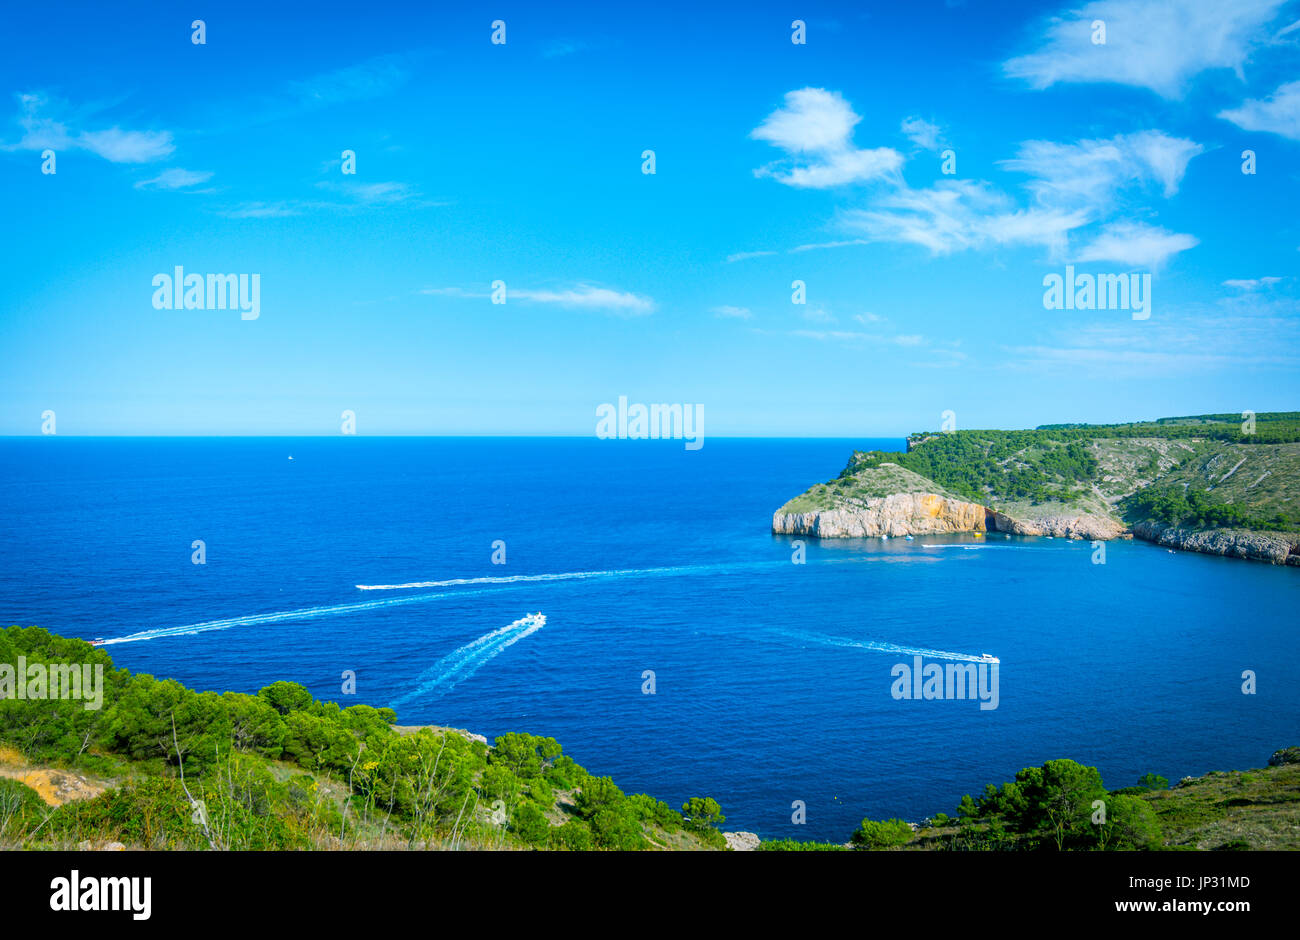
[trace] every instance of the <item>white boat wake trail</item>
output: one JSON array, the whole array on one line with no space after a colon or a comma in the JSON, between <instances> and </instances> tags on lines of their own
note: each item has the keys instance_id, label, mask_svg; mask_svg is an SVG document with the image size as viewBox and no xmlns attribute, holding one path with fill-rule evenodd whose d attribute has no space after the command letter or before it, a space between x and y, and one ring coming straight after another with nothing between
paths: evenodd
<instances>
[{"instance_id":1,"label":"white boat wake trail","mask_svg":"<svg viewBox=\"0 0 1300 940\"><path fill-rule=\"evenodd\" d=\"M620 569L505 576L492 576L403 583L398 584L356 585L359 590L379 591L472 585L492 585L633 577L649 577L685 574L700 574L724 570L736 570L769 567L786 564L782 562L763 561L765 562L733 563L629 569Z\"/></svg>"},{"instance_id":2,"label":"white boat wake trail","mask_svg":"<svg viewBox=\"0 0 1300 940\"><path fill-rule=\"evenodd\" d=\"M414 699L447 692L459 682L470 677L489 661L510 646L541 629L546 624L546 618L539 613L529 615L506 626L490 632L446 655L417 678L415 687L389 704L395 708Z\"/></svg>"},{"instance_id":3,"label":"white boat wake trail","mask_svg":"<svg viewBox=\"0 0 1300 940\"><path fill-rule=\"evenodd\" d=\"M909 656L921 656L926 658L965 662L984 662L983 658L972 654L906 646L880 641L858 640L780 628L768 628L767 632L795 640L825 646L871 650Z\"/></svg>"},{"instance_id":4,"label":"white boat wake trail","mask_svg":"<svg viewBox=\"0 0 1300 940\"><path fill-rule=\"evenodd\" d=\"M452 598L479 596L536 583L627 578L650 578L786 567L786 561L755 561L629 569L622 569L454 579L379 585L357 585L358 590L383 591L422 588L459 588L452 590L240 616L170 627L160 627L102 641L104 646L184 636L239 627L303 621ZM472 641L445 657L420 679L420 685L400 701L428 690L449 688L510 645L541 628L546 619L537 624L526 617ZM861 641L769 627L763 632L809 643L963 661L981 661L977 656L867 640ZM924 555L876 556L823 559L818 564L857 564L879 561L932 560Z\"/></svg>"},{"instance_id":5,"label":"white boat wake trail","mask_svg":"<svg viewBox=\"0 0 1300 940\"><path fill-rule=\"evenodd\" d=\"M628 569L617 569L504 576L490 576L374 585L358 584L357 589L367 591L385 591L424 588L437 588L476 585L501 585L505 584L673 576L788 567L789 561L736 562ZM818 559L818 565L847 564L861 564L876 561L890 562L931 561L923 556L887 555Z\"/></svg>"},{"instance_id":6,"label":"white boat wake trail","mask_svg":"<svg viewBox=\"0 0 1300 940\"><path fill-rule=\"evenodd\" d=\"M189 635L237 627L307 620L389 607L420 603L446 598L474 596L490 592L484 591L458 591L411 595L395 598L307 608L215 620L180 626L151 629L121 637L106 639L102 645L147 641L163 638Z\"/></svg>"}]
</instances>

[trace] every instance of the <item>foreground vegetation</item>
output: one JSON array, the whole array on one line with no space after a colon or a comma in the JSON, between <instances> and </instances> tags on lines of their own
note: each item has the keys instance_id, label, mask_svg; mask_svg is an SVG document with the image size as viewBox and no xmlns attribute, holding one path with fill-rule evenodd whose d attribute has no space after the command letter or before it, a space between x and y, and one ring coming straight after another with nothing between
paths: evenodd
<instances>
[{"instance_id":1,"label":"foreground vegetation","mask_svg":"<svg viewBox=\"0 0 1300 940\"><path fill-rule=\"evenodd\" d=\"M86 711L83 700L19 699L0 689L0 850L120 846L144 849L722 849L722 810L712 798L692 797L678 811L651 796L625 794L610 778L594 776L573 761L553 738L505 733L490 746L472 734L445 728L398 729L393 710L316 701L302 685L279 681L254 694L195 692L176 682L114 668L106 651L32 627L0 629L0 664L90 664L104 667L103 708ZM1023 770L1011 781L962 799L953 816L939 814L919 827L898 819L865 820L845 845L785 840L762 842L759 851L881 850L1094 850L1300 848L1300 747L1276 752L1267 769L1212 774L1174 786L1150 773L1133 787L1107 791L1097 770L1066 759Z\"/></svg>"},{"instance_id":2,"label":"foreground vegetation","mask_svg":"<svg viewBox=\"0 0 1300 940\"><path fill-rule=\"evenodd\" d=\"M256 694L196 692L176 682L114 668L107 653L80 640L61 638L37 627L0 629L0 663L87 663L104 667L103 709L88 712L83 701L0 698L0 742L17 768L0 778L0 848L64 848L111 843L146 849L485 848L616 849L704 849L726 845L716 826L725 820L715 800L693 797L678 811L647 795L627 795L609 778L592 775L566 755L553 738L513 733L498 737L492 747L466 733L436 727L399 732L393 710L319 702L298 683L276 682ZM58 768L98 795L51 806L33 788L15 778L35 766Z\"/></svg>"},{"instance_id":3,"label":"foreground vegetation","mask_svg":"<svg viewBox=\"0 0 1300 940\"><path fill-rule=\"evenodd\" d=\"M964 796L952 817L942 812L916 828L899 819L880 821L864 820L847 845L787 841L763 843L759 849L771 851L842 850L848 848L947 851L1300 850L1300 747L1290 747L1274 753L1267 768L1245 771L1211 772L1200 778L1188 778L1171 788L1167 779L1148 773L1130 787L1107 791L1098 770L1064 758L1021 770L1014 779L999 786L989 784L980 797Z\"/></svg>"}]
</instances>

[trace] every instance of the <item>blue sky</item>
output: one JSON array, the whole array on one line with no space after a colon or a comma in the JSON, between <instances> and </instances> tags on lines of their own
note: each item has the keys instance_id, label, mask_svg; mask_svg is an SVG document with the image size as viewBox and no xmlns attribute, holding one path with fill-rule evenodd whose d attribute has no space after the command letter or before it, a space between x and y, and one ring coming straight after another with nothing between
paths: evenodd
<instances>
[{"instance_id":1,"label":"blue sky","mask_svg":"<svg viewBox=\"0 0 1300 940\"><path fill-rule=\"evenodd\" d=\"M706 435L888 436L937 426L948 409L961 427L1013 427L1207 412L1296 409L1300 358L1300 3L1274 0L989 4L972 1L885 5L553 5L458 9L378 3L335 12L317 5L227 4L195 14L167 5L14 7L0 57L0 175L7 221L0 263L0 434L37 434L49 408L61 434L336 434L348 408L361 434L593 434L597 405L618 400L702 404ZM1135 321L1126 310L1044 310L1042 278L1070 264L1083 272L1152 274L1151 317ZM154 309L152 279L180 264L187 272L259 274L260 312ZM205 16L206 45L191 42L193 16ZM506 44L491 44L492 20L506 21ZM506 282L506 304L490 303L492 281ZM793 19L806 21L806 44L791 43ZM342 173L342 151L356 152L356 175ZM791 303L793 280L806 283L806 304ZM1242 151L1255 151L1256 173L1242 173ZM42 174L43 151L55 151L56 173ZM656 173L641 172L645 149L655 150ZM1093 42L1093 20L1106 22L1106 44Z\"/></svg>"}]
</instances>

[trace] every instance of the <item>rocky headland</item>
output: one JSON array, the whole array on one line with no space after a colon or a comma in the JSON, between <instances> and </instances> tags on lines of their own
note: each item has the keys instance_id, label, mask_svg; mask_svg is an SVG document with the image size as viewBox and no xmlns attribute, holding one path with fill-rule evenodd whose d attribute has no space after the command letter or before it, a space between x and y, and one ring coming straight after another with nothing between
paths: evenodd
<instances>
[{"instance_id":1,"label":"rocky headland","mask_svg":"<svg viewBox=\"0 0 1300 940\"><path fill-rule=\"evenodd\" d=\"M861 538L990 532L1094 541L1136 537L1170 548L1300 567L1300 521L1292 507L1300 496L1300 441L1300 429L1290 413L1259 417L1277 443L1242 435L1219 415L1129 425L1051 427L1019 432L975 431L912 435L906 453L855 452L838 478L813 486L773 512L772 533L817 538Z\"/></svg>"}]
</instances>

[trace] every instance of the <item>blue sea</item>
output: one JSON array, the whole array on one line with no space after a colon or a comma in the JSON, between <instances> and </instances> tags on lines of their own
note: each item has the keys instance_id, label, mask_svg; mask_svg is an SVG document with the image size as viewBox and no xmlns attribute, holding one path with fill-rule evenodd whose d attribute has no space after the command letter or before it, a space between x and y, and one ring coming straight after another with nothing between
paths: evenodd
<instances>
[{"instance_id":1,"label":"blue sea","mask_svg":"<svg viewBox=\"0 0 1300 940\"><path fill-rule=\"evenodd\" d=\"M964 536L807 542L803 565L793 539L770 534L771 512L807 486L836 476L854 447L902 448L902 440L710 439L696 452L676 442L546 438L105 438L0 438L0 622L39 625L66 635L107 638L116 664L204 689L254 691L278 678L302 682L319 698L397 707L400 724L451 724L492 737L513 729L556 737L578 762L631 792L648 792L675 805L696 794L718 799L732 828L775 838L845 840L863 817L919 820L1047 758L1070 757L1098 767L1109 787L1127 786L1148 770L1170 778L1263 765L1274 749L1300 743L1300 570L1165 550L1139 541L1107 543L1104 565L1086 541ZM989 653L1000 658L998 708L981 710L976 700L895 700L894 664L912 664L914 649L959 658ZM341 695L344 671L356 672L356 695ZM517 622L531 611L546 614L541 630ZM1246 669L1257 674L1257 694L1241 692ZM806 806L806 824L791 823L796 800ZM206 564L192 563L201 539Z\"/></svg>"}]
</instances>

